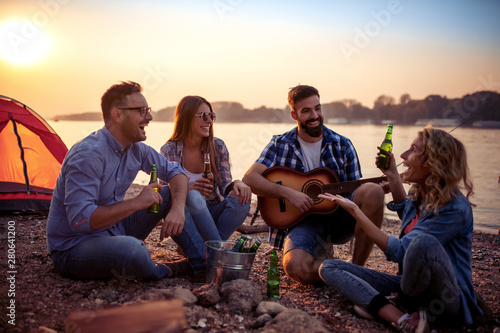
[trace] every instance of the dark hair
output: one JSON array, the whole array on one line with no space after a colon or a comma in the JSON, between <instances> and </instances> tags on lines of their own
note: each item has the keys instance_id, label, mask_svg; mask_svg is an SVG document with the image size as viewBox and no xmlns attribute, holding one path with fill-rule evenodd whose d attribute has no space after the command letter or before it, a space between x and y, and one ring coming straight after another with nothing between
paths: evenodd
<instances>
[{"instance_id":1,"label":"dark hair","mask_svg":"<svg viewBox=\"0 0 500 333\"><path fill-rule=\"evenodd\" d=\"M112 109L118 105L126 103L126 96L136 92L142 92L142 87L138 83L131 81L123 81L120 83L112 86L105 92L101 98L101 107L103 118L106 121L110 116Z\"/></svg>"},{"instance_id":2,"label":"dark hair","mask_svg":"<svg viewBox=\"0 0 500 333\"><path fill-rule=\"evenodd\" d=\"M175 111L174 130L172 135L168 141L172 141L177 142L182 141L191 134L191 124L195 114L197 111L200 105L204 104L208 105L210 112L214 112L210 103L204 98L200 96L184 96L178 104ZM210 153L211 159L211 168L216 180L220 183L222 181L220 169L218 163L218 152L215 147L213 129L213 122L209 130L209 137L203 138L202 141L202 151L205 152Z\"/></svg>"},{"instance_id":3,"label":"dark hair","mask_svg":"<svg viewBox=\"0 0 500 333\"><path fill-rule=\"evenodd\" d=\"M300 101L311 96L315 96L315 95L319 97L319 93L317 89L311 86L305 85L298 85L298 86L291 88L288 94L288 102L290 107L292 111L296 111L295 108L295 104Z\"/></svg>"}]
</instances>

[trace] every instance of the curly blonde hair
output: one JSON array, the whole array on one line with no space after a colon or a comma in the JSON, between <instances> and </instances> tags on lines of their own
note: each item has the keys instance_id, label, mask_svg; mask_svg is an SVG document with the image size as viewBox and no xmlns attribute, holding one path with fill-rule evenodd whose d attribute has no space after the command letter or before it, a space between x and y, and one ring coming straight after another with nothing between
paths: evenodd
<instances>
[{"instance_id":1,"label":"curly blonde hair","mask_svg":"<svg viewBox=\"0 0 500 333\"><path fill-rule=\"evenodd\" d=\"M460 191L462 181L466 192L467 200L474 194L468 165L465 146L458 140L443 130L430 128L426 128L417 134L422 138L424 148L422 153L422 157L425 165L429 167L430 172L425 182L426 188L426 204L422 209L428 212L433 212L437 214L439 209L449 203ZM413 184L409 192L410 197L418 202L422 201L421 200L420 188L417 184Z\"/></svg>"}]
</instances>

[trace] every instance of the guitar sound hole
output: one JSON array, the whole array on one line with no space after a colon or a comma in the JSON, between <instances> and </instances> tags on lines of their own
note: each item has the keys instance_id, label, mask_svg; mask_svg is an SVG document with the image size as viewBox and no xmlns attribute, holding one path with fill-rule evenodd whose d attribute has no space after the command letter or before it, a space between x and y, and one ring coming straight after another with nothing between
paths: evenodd
<instances>
[{"instance_id":1,"label":"guitar sound hole","mask_svg":"<svg viewBox=\"0 0 500 333\"><path fill-rule=\"evenodd\" d=\"M306 182L303 187L302 192L307 194L312 200L313 198L314 204L322 203L323 199L319 198L318 199L318 195L323 193L323 185L324 185L321 181L314 179L313 179Z\"/></svg>"}]
</instances>

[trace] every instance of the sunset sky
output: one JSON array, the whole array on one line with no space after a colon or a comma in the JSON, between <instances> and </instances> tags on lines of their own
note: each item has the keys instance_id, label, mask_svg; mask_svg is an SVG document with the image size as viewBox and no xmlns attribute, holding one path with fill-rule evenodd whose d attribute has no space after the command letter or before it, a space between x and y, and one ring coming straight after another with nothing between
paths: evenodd
<instances>
[{"instance_id":1,"label":"sunset sky","mask_svg":"<svg viewBox=\"0 0 500 333\"><path fill-rule=\"evenodd\" d=\"M155 110L174 105L185 95L200 95L211 101L239 101L248 109L262 106L284 108L289 87L300 83L318 87L323 103L345 99L355 99L368 107L373 107L373 101L383 93L398 99L407 92L414 99L421 99L433 93L453 99L478 90L500 90L500 0L394 0L384 1L310 0L306 1L262 0L145 0L141 1L121 0L24 0L19 1L2 1L0 5L0 93L23 102L48 119L56 115L100 110L100 97L109 86L122 80L133 80L143 85L150 106Z\"/></svg>"}]
</instances>

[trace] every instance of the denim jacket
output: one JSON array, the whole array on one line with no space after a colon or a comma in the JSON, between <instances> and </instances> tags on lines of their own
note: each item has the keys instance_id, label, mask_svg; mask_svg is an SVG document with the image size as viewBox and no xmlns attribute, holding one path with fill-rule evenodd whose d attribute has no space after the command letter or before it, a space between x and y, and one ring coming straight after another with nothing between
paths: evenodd
<instances>
[{"instance_id":1,"label":"denim jacket","mask_svg":"<svg viewBox=\"0 0 500 333\"><path fill-rule=\"evenodd\" d=\"M473 316L482 312L477 305L472 280L471 255L473 226L473 217L472 210L469 200L460 192L450 203L439 209L438 214L431 212L421 211L421 216L412 231L403 236L403 230L417 214L418 208L416 202L408 198L399 203L390 202L387 206L389 210L397 212L402 222L400 238L390 236L385 254L388 260L401 264L410 242L417 236L424 233L434 236L443 246L451 261L461 292L462 309L465 323L469 324L473 322Z\"/></svg>"}]
</instances>

